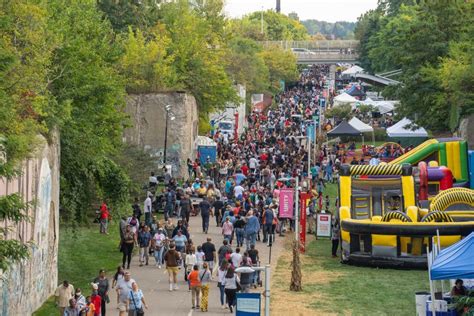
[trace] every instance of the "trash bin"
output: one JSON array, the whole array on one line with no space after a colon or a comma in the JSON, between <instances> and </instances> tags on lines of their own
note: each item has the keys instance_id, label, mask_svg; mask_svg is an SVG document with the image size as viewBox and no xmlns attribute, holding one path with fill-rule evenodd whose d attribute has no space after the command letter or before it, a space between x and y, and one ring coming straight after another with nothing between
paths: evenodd
<instances>
[{"instance_id":1,"label":"trash bin","mask_svg":"<svg viewBox=\"0 0 474 316\"><path fill-rule=\"evenodd\" d=\"M425 316L426 314L426 303L430 296L430 293L428 292L417 292L415 293L416 311L416 315L419 316Z\"/></svg>"}]
</instances>

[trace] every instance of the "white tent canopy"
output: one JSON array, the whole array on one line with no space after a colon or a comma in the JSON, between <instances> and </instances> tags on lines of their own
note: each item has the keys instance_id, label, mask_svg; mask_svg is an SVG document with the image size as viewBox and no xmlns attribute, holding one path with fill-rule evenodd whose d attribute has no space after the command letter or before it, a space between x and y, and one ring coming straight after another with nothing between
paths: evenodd
<instances>
[{"instance_id":1,"label":"white tent canopy","mask_svg":"<svg viewBox=\"0 0 474 316\"><path fill-rule=\"evenodd\" d=\"M345 93L340 94L334 98L335 105L347 104L351 104L356 102L359 101L355 98L344 92Z\"/></svg>"},{"instance_id":2,"label":"white tent canopy","mask_svg":"<svg viewBox=\"0 0 474 316\"><path fill-rule=\"evenodd\" d=\"M358 73L360 73L364 71L364 69L356 65L355 65L351 67L342 72L342 75L354 75Z\"/></svg>"},{"instance_id":3,"label":"white tent canopy","mask_svg":"<svg viewBox=\"0 0 474 316\"><path fill-rule=\"evenodd\" d=\"M386 129L388 137L426 137L429 135L428 134L424 128L420 127L414 130L410 129L410 127L409 127L412 123L408 118L404 118L394 125Z\"/></svg>"},{"instance_id":4,"label":"white tent canopy","mask_svg":"<svg viewBox=\"0 0 474 316\"><path fill-rule=\"evenodd\" d=\"M356 129L363 133L366 132L373 132L374 130L371 126L363 122L357 118L355 117L353 117L348 123Z\"/></svg>"},{"instance_id":5,"label":"white tent canopy","mask_svg":"<svg viewBox=\"0 0 474 316\"><path fill-rule=\"evenodd\" d=\"M362 104L367 105L373 106L376 110L382 114L384 114L392 111L395 109L395 105L399 103L399 101L388 101L390 100L382 101L375 101L369 98L365 99L367 100L361 101Z\"/></svg>"},{"instance_id":6,"label":"white tent canopy","mask_svg":"<svg viewBox=\"0 0 474 316\"><path fill-rule=\"evenodd\" d=\"M204 136L197 136L197 137L195 141L195 146L217 146L217 143L212 139L208 137Z\"/></svg>"}]
</instances>

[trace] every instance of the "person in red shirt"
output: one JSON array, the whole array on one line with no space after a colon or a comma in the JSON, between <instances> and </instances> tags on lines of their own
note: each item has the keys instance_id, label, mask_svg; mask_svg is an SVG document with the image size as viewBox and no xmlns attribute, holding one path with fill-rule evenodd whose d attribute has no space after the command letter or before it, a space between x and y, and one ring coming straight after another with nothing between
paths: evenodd
<instances>
[{"instance_id":1,"label":"person in red shirt","mask_svg":"<svg viewBox=\"0 0 474 316\"><path fill-rule=\"evenodd\" d=\"M104 234L108 234L107 227L108 229L108 223L110 216L110 215L106 202L104 201L101 206L100 209L100 233Z\"/></svg>"},{"instance_id":2,"label":"person in red shirt","mask_svg":"<svg viewBox=\"0 0 474 316\"><path fill-rule=\"evenodd\" d=\"M246 176L248 176L249 168L246 163L243 163L242 167L241 168L242 173Z\"/></svg>"},{"instance_id":3,"label":"person in red shirt","mask_svg":"<svg viewBox=\"0 0 474 316\"><path fill-rule=\"evenodd\" d=\"M102 299L100 295L98 295L98 284L96 283L92 283L92 294L90 298L91 302L94 306L95 308L94 312L94 316L100 316L101 314L101 305Z\"/></svg>"}]
</instances>

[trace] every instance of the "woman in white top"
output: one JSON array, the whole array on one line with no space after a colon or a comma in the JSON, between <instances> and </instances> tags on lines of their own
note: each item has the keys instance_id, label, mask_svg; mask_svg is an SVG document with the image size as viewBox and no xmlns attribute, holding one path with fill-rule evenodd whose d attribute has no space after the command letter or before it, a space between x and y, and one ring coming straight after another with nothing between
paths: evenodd
<instances>
[{"instance_id":1,"label":"woman in white top","mask_svg":"<svg viewBox=\"0 0 474 316\"><path fill-rule=\"evenodd\" d=\"M189 280L187 278L187 277L189 273L193 270L193 266L197 264L197 258L196 256L194 247L191 247L186 255L185 260L185 268L186 266L185 275L185 281Z\"/></svg>"},{"instance_id":2,"label":"woman in white top","mask_svg":"<svg viewBox=\"0 0 474 316\"><path fill-rule=\"evenodd\" d=\"M217 273L218 279L218 287L220 291L220 300L222 308L223 309L227 308L226 307L225 302L225 291L224 286L225 276L227 272L228 265L228 261L225 259L223 259Z\"/></svg>"},{"instance_id":3,"label":"woman in white top","mask_svg":"<svg viewBox=\"0 0 474 316\"><path fill-rule=\"evenodd\" d=\"M156 266L161 269L161 265L163 260L163 255L166 238L161 227L158 230L153 237L152 241L152 245L154 249L154 255L156 262Z\"/></svg>"},{"instance_id":4,"label":"woman in white top","mask_svg":"<svg viewBox=\"0 0 474 316\"><path fill-rule=\"evenodd\" d=\"M210 289L209 283L211 279L211 273L206 262L204 262L202 266L203 268L199 273L199 277L201 284L201 301L200 305L201 309L202 312L206 312L208 311L208 307L209 287Z\"/></svg>"},{"instance_id":5,"label":"woman in white top","mask_svg":"<svg viewBox=\"0 0 474 316\"><path fill-rule=\"evenodd\" d=\"M236 304L236 294L238 290L238 284L240 281L238 276L234 273L234 269L231 265L228 269L223 283L229 309L231 313L233 312L233 308Z\"/></svg>"}]
</instances>

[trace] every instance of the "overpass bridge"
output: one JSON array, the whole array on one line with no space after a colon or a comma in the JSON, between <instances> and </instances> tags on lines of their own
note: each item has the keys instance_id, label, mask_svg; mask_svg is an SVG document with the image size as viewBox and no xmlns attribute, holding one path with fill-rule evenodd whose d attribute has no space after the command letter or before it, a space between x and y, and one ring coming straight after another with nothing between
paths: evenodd
<instances>
[{"instance_id":1,"label":"overpass bridge","mask_svg":"<svg viewBox=\"0 0 474 316\"><path fill-rule=\"evenodd\" d=\"M355 63L358 59L357 49L360 41L352 40L321 40L317 41L265 41L261 43L265 48L272 47L280 47L287 50L292 50L296 56L298 64L332 64L345 62L346 63Z\"/></svg>"}]
</instances>

